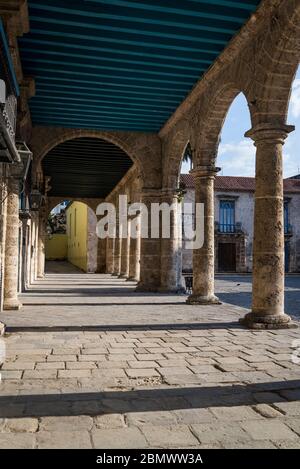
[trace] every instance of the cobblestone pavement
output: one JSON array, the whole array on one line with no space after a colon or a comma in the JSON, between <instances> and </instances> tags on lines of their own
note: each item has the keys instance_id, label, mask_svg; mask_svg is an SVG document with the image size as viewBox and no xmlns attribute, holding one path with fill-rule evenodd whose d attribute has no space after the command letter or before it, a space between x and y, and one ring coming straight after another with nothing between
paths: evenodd
<instances>
[{"instance_id":1,"label":"cobblestone pavement","mask_svg":"<svg viewBox=\"0 0 300 469\"><path fill-rule=\"evenodd\" d=\"M300 366L297 362L297 344L294 340L300 340L300 329L269 331L250 331L240 327L236 320L246 312L241 307L224 304L219 306L192 306L184 304L184 297L163 295L151 296L134 294L132 285L108 276L83 274L70 270L69 274L49 273L44 281L37 283L33 291L24 295L24 311L5 313L5 320L11 328L4 340L7 356L1 370L2 380L0 387L0 448L7 448L230 448L300 448Z\"/></svg>"}]
</instances>

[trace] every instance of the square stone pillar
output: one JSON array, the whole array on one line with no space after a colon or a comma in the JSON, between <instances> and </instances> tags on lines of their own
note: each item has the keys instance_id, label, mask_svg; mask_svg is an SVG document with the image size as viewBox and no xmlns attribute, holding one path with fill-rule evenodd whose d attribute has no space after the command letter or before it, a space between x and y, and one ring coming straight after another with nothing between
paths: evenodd
<instances>
[{"instance_id":1,"label":"square stone pillar","mask_svg":"<svg viewBox=\"0 0 300 469\"><path fill-rule=\"evenodd\" d=\"M119 277L127 279L129 276L129 262L130 244L131 240L130 239L130 220L128 220L127 229L127 236L125 237L126 233L123 233L122 243L121 260L120 274Z\"/></svg>"},{"instance_id":2,"label":"square stone pillar","mask_svg":"<svg viewBox=\"0 0 300 469\"><path fill-rule=\"evenodd\" d=\"M9 310L18 310L22 306L18 298L18 284L19 274L18 270L19 262L19 198L20 182L18 178L10 177L8 181L7 208L6 227L5 258L4 277L4 309Z\"/></svg>"},{"instance_id":3,"label":"square stone pillar","mask_svg":"<svg viewBox=\"0 0 300 469\"><path fill-rule=\"evenodd\" d=\"M140 266L141 244L141 216L140 214L130 221L130 230L132 234L134 228L136 232L135 237L131 234L130 242L129 265L129 274L128 281L140 281Z\"/></svg>"},{"instance_id":4,"label":"square stone pillar","mask_svg":"<svg viewBox=\"0 0 300 469\"><path fill-rule=\"evenodd\" d=\"M119 276L121 272L121 262L122 242L122 228L119 222L118 211L117 207L116 210L116 235L115 239L114 260L114 266L113 275L115 276Z\"/></svg>"},{"instance_id":5,"label":"square stone pillar","mask_svg":"<svg viewBox=\"0 0 300 469\"><path fill-rule=\"evenodd\" d=\"M284 313L284 231L283 206L282 146L289 132L293 131L295 126L270 124L259 125L245 134L254 140L256 148L256 167L254 225L253 256L253 276L252 309L241 321L247 327L255 329L294 327L289 316Z\"/></svg>"},{"instance_id":6,"label":"square stone pillar","mask_svg":"<svg viewBox=\"0 0 300 469\"><path fill-rule=\"evenodd\" d=\"M105 273L106 271L106 250L107 238L98 238L97 243L97 265L96 272L99 273Z\"/></svg>"},{"instance_id":7,"label":"square stone pillar","mask_svg":"<svg viewBox=\"0 0 300 469\"><path fill-rule=\"evenodd\" d=\"M199 203L203 204L204 214L204 226L199 229L203 229L204 239L203 246L193 250L193 292L187 299L187 304L220 304L219 300L214 293L214 203L214 182L215 176L219 169L213 166L200 166L191 171L194 179L195 189L195 204Z\"/></svg>"},{"instance_id":8,"label":"square stone pillar","mask_svg":"<svg viewBox=\"0 0 300 469\"><path fill-rule=\"evenodd\" d=\"M147 189L143 188L141 195L141 202L146 210L141 215L141 244L140 267L140 280L135 291L148 292L156 292L160 291L161 279L161 241L160 237L155 238L151 238L151 203L160 203L161 195L159 191L155 189ZM147 226L144 225L146 222Z\"/></svg>"},{"instance_id":9,"label":"square stone pillar","mask_svg":"<svg viewBox=\"0 0 300 469\"><path fill-rule=\"evenodd\" d=\"M115 242L116 238L115 237L115 232L114 235L112 237L108 237L106 241L106 273L111 274L113 274L114 270L114 260Z\"/></svg>"}]
</instances>

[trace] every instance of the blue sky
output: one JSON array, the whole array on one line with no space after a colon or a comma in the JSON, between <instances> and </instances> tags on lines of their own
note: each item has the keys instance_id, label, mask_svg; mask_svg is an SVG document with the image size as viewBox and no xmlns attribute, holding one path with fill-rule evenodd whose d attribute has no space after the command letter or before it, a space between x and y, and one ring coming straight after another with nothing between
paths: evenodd
<instances>
[{"instance_id":1,"label":"blue sky","mask_svg":"<svg viewBox=\"0 0 300 469\"><path fill-rule=\"evenodd\" d=\"M244 133L251 128L250 117L246 100L243 94L239 94L233 102L228 112L221 134L221 141L218 152L217 165L222 168L219 175L230 176L228 175L241 176L254 176L255 172L255 148L251 139L244 137ZM290 134L287 139L283 148L284 160L283 158L284 177L288 177L300 173L300 156L299 152L300 142L300 68L299 66L293 85L289 107L288 118L288 123L295 125L295 131ZM188 172L189 167L183 163L182 172Z\"/></svg>"}]
</instances>

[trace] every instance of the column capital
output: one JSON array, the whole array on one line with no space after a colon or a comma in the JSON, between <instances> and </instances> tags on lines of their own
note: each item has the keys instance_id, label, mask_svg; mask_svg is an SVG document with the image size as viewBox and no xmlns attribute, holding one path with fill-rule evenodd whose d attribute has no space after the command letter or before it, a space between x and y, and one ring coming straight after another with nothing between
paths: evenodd
<instances>
[{"instance_id":1,"label":"column capital","mask_svg":"<svg viewBox=\"0 0 300 469\"><path fill-rule=\"evenodd\" d=\"M164 188L160 190L160 193L161 197L176 197L178 194L178 188Z\"/></svg>"},{"instance_id":2,"label":"column capital","mask_svg":"<svg viewBox=\"0 0 300 469\"><path fill-rule=\"evenodd\" d=\"M151 188L143 187L140 193L142 197L159 197L161 193L161 188Z\"/></svg>"},{"instance_id":3,"label":"column capital","mask_svg":"<svg viewBox=\"0 0 300 469\"><path fill-rule=\"evenodd\" d=\"M222 169L218 167L216 167L213 165L200 165L202 166L198 166L190 171L190 174L195 178L200 178L215 177L217 173Z\"/></svg>"},{"instance_id":4,"label":"column capital","mask_svg":"<svg viewBox=\"0 0 300 469\"><path fill-rule=\"evenodd\" d=\"M294 131L295 127L294 125L279 124L273 123L260 123L249 130L245 133L245 137L251 138L255 143L265 140L270 140L274 142L283 144L285 140L290 132Z\"/></svg>"}]
</instances>

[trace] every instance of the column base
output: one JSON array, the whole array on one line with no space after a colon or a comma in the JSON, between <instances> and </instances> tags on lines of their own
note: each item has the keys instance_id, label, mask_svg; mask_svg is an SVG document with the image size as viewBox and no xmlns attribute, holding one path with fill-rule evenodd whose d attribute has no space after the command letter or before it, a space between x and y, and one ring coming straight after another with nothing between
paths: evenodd
<instances>
[{"instance_id":1,"label":"column base","mask_svg":"<svg viewBox=\"0 0 300 469\"><path fill-rule=\"evenodd\" d=\"M125 274L121 273L122 274L118 275L118 278L122 279L126 279L129 277Z\"/></svg>"},{"instance_id":2,"label":"column base","mask_svg":"<svg viewBox=\"0 0 300 469\"><path fill-rule=\"evenodd\" d=\"M186 303L192 305L219 305L223 303L219 300L219 298L214 295L208 296L203 296L195 294L192 294L187 298Z\"/></svg>"},{"instance_id":3,"label":"column base","mask_svg":"<svg viewBox=\"0 0 300 469\"><path fill-rule=\"evenodd\" d=\"M20 300L5 300L4 302L3 309L6 310L20 310L22 308L22 304L18 301Z\"/></svg>"},{"instance_id":4,"label":"column base","mask_svg":"<svg viewBox=\"0 0 300 469\"><path fill-rule=\"evenodd\" d=\"M280 329L297 328L298 326L296 323L292 322L290 316L285 314L271 315L262 315L260 316L255 313L251 312L246 314L244 318L239 319L240 324L250 329L262 330L267 329Z\"/></svg>"},{"instance_id":5,"label":"column base","mask_svg":"<svg viewBox=\"0 0 300 469\"><path fill-rule=\"evenodd\" d=\"M128 281L136 282L140 281L136 278L132 276L130 277L129 277L125 280Z\"/></svg>"},{"instance_id":6,"label":"column base","mask_svg":"<svg viewBox=\"0 0 300 469\"><path fill-rule=\"evenodd\" d=\"M176 286L178 287L159 287L157 291L160 293L173 294L185 294L186 292L185 288L181 286Z\"/></svg>"},{"instance_id":7,"label":"column base","mask_svg":"<svg viewBox=\"0 0 300 469\"><path fill-rule=\"evenodd\" d=\"M139 283L138 284L136 287L135 292L155 293L159 293L159 286L153 285L147 285Z\"/></svg>"},{"instance_id":8,"label":"column base","mask_svg":"<svg viewBox=\"0 0 300 469\"><path fill-rule=\"evenodd\" d=\"M111 275L115 277L119 277L119 274L117 273L112 273Z\"/></svg>"},{"instance_id":9,"label":"column base","mask_svg":"<svg viewBox=\"0 0 300 469\"><path fill-rule=\"evenodd\" d=\"M6 325L4 323L0 322L0 337L4 335L5 333Z\"/></svg>"}]
</instances>

